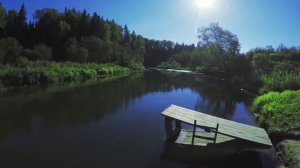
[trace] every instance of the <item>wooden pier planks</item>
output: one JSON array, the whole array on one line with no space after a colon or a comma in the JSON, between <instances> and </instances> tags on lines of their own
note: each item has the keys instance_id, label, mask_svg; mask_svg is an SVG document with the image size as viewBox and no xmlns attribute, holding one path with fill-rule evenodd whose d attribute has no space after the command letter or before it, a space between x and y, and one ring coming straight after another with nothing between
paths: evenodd
<instances>
[{"instance_id":1,"label":"wooden pier planks","mask_svg":"<svg viewBox=\"0 0 300 168\"><path fill-rule=\"evenodd\" d=\"M175 142L175 143L180 144L191 145L192 138L193 134L193 131L191 130L182 129L178 137ZM194 143L194 145L199 146L208 146L206 145L213 142L210 140L198 138L195 138ZM216 144L218 144L233 140L236 139L225 135L219 135L216 141ZM196 132L196 135L205 137L209 138L213 138L215 134L216 133L210 132Z\"/></svg>"},{"instance_id":2,"label":"wooden pier planks","mask_svg":"<svg viewBox=\"0 0 300 168\"><path fill-rule=\"evenodd\" d=\"M224 119L210 115L195 111L174 105L172 105L166 109L162 112L163 115L179 120L185 122L189 124L194 124L194 120L197 120L197 126L201 126L206 127L215 128L218 123L219 127L218 134L221 134L253 142L269 146L270 146L271 148L272 144L265 130L264 129L236 122Z\"/></svg>"}]
</instances>

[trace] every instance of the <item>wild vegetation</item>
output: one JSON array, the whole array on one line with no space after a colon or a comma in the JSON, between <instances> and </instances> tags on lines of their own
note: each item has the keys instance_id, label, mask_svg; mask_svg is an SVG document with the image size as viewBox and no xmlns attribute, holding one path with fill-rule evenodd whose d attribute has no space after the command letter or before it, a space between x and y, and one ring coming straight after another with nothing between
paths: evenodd
<instances>
[{"instance_id":1,"label":"wild vegetation","mask_svg":"<svg viewBox=\"0 0 300 168\"><path fill-rule=\"evenodd\" d=\"M266 128L267 128L268 132L284 132L296 130L300 128L300 122L299 124L300 118L300 90L296 91L290 91L289 90L282 92L270 92L259 97L254 101L253 106L253 111L259 114L258 123Z\"/></svg>"},{"instance_id":2,"label":"wild vegetation","mask_svg":"<svg viewBox=\"0 0 300 168\"><path fill-rule=\"evenodd\" d=\"M23 86L44 84L61 82L72 81L77 81L91 79L96 79L102 75L110 75L124 73L128 73L130 69L113 64L89 64L85 63L81 64L75 63L66 63L44 62L32 62L27 64L24 66L20 66L16 67L9 65L5 65L1 66L0 75L0 79L4 86Z\"/></svg>"},{"instance_id":3,"label":"wild vegetation","mask_svg":"<svg viewBox=\"0 0 300 168\"><path fill-rule=\"evenodd\" d=\"M277 149L282 156L281 156L282 165L279 167L297 167L300 163L299 156L300 152L299 147L300 142L299 141L300 136L299 134L300 124L299 126L300 116L300 76L299 72L300 68L299 60L300 56L300 52L299 48L291 47L293 48L287 48L283 46L279 46L276 50L271 47L262 48L258 48L247 53L247 56L252 59L254 75L261 80L262 86L259 91L262 95L256 98L253 104L253 111L258 114L257 119L258 123L266 128L272 137L276 137L276 139L287 139L277 145Z\"/></svg>"}]
</instances>

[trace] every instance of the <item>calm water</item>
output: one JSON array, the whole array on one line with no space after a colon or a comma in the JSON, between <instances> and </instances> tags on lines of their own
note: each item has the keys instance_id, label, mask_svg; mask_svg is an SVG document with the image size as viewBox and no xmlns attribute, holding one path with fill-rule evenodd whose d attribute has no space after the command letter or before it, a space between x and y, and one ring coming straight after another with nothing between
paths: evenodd
<instances>
[{"instance_id":1,"label":"calm water","mask_svg":"<svg viewBox=\"0 0 300 168\"><path fill-rule=\"evenodd\" d=\"M8 93L0 98L0 168L16 167L49 168L71 167L136 168L176 167L180 168L203 167L274 167L274 159L268 153L261 154L250 152L212 161L197 159L186 160L169 157L167 145L163 140L164 132L164 118L159 114L169 105L174 104L251 125L255 124L248 107L251 103L251 98L225 85L223 81L187 74L152 71L104 82L94 82L78 86L48 87Z\"/></svg>"}]
</instances>

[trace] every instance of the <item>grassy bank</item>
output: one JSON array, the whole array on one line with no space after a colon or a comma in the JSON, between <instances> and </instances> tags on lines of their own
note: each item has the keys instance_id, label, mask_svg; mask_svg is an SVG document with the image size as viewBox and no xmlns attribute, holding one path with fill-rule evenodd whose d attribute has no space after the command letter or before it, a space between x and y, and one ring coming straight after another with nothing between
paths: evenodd
<instances>
[{"instance_id":1,"label":"grassy bank","mask_svg":"<svg viewBox=\"0 0 300 168\"><path fill-rule=\"evenodd\" d=\"M276 132L286 132L295 130L300 128L300 90L296 91L273 92L271 92L262 95L256 98L253 104L253 111L258 114L258 123L266 128L269 133Z\"/></svg>"},{"instance_id":2,"label":"grassy bank","mask_svg":"<svg viewBox=\"0 0 300 168\"><path fill-rule=\"evenodd\" d=\"M23 66L17 66L19 67L8 65L4 65L0 67L0 80L3 86L26 86L44 84L56 83L61 82L76 81L92 79L96 79L100 76L106 75L110 75L124 73L128 73L130 69L113 64L90 64L66 63L44 62L33 62Z\"/></svg>"}]
</instances>

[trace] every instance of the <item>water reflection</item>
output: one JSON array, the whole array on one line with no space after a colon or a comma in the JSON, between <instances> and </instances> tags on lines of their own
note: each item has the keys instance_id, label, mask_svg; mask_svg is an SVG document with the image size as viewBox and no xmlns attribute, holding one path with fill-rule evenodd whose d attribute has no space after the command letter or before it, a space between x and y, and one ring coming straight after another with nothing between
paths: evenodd
<instances>
[{"instance_id":1,"label":"water reflection","mask_svg":"<svg viewBox=\"0 0 300 168\"><path fill-rule=\"evenodd\" d=\"M221 117L240 121L249 124L254 124L252 117L246 108L251 100L230 87L224 81L188 74L152 71L132 75L104 82L93 82L86 84L62 89L58 87L52 88L38 88L9 93L0 98L0 167L19 167L23 165L34 167L185 167L189 163L170 162L161 158L161 153L166 150L162 139L164 132L163 118L159 113L171 104L175 104Z\"/></svg>"}]
</instances>

